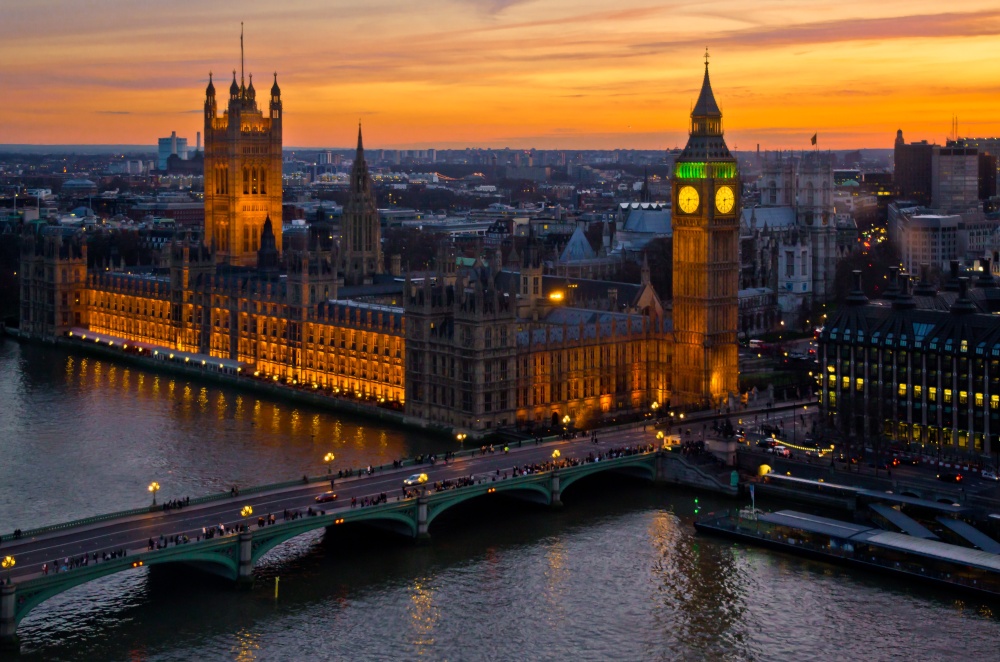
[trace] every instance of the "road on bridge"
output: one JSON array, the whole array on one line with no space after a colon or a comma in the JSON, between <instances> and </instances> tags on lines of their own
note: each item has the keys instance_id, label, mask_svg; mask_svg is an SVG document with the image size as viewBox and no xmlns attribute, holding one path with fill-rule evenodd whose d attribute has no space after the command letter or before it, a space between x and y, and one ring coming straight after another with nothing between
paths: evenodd
<instances>
[{"instance_id":1,"label":"road on bridge","mask_svg":"<svg viewBox=\"0 0 1000 662\"><path fill-rule=\"evenodd\" d=\"M644 427L601 431L596 444L587 437L545 442L538 445L532 440L524 441L522 447L512 446L507 454L495 445L494 452L461 457L445 462L416 464L396 469L376 470L374 474L336 479L333 489L338 496L336 502L316 503L315 497L332 489L329 482L317 482L217 500L168 510L158 510L13 540L5 534L0 554L14 556L17 563L9 574L15 580L26 580L42 575L42 564L48 564L50 573L67 558L71 559L89 555L93 564L93 556L124 549L130 555L148 551L148 540L186 536L193 542L206 529L222 527L233 529L244 523L255 529L258 517L272 515L280 522L286 510L305 514L310 507L330 514L339 509L350 510L352 497L359 501L385 493L391 502L403 497L403 479L414 473L427 473L429 478L425 488L430 490L435 482L473 476L511 474L512 468L543 463L552 459L552 451L559 448L562 460L583 459L590 453L617 447L656 443L654 427L650 424L647 431ZM240 510L249 505L254 513L249 517L241 517Z\"/></svg>"}]
</instances>

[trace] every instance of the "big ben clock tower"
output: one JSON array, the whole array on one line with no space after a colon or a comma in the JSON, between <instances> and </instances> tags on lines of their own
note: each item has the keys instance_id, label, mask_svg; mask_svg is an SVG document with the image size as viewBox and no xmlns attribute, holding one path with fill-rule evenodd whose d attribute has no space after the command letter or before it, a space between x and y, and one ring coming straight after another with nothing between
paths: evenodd
<instances>
[{"instance_id":1,"label":"big ben clock tower","mask_svg":"<svg viewBox=\"0 0 1000 662\"><path fill-rule=\"evenodd\" d=\"M673 403L706 407L722 406L727 396L737 392L738 368L737 330L738 323L738 247L741 190L737 162L724 142L721 113L710 85L707 51L703 87L692 111L689 141L674 168L672 217L673 235L673 326L675 338L672 395Z\"/></svg>"}]
</instances>

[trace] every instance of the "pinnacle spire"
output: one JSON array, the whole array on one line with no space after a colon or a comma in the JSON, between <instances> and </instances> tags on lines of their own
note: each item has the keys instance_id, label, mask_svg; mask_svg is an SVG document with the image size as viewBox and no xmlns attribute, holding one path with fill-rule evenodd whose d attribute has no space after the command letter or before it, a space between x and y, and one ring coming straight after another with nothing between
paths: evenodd
<instances>
[{"instance_id":1,"label":"pinnacle spire","mask_svg":"<svg viewBox=\"0 0 1000 662\"><path fill-rule=\"evenodd\" d=\"M709 74L708 61L708 52L706 48L705 63L705 70L702 87L697 101L691 113L692 117L698 116L707 117L721 117L721 111L717 105L711 85Z\"/></svg>"},{"instance_id":2,"label":"pinnacle spire","mask_svg":"<svg viewBox=\"0 0 1000 662\"><path fill-rule=\"evenodd\" d=\"M363 150L362 132L362 128L360 120L359 121L358 137L357 144L357 152L362 154Z\"/></svg>"}]
</instances>

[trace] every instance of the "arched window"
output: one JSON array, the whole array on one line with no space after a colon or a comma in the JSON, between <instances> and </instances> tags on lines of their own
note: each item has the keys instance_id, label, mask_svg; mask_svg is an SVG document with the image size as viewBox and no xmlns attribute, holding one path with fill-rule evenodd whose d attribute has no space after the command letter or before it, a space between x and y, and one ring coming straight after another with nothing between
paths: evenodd
<instances>
[{"instance_id":1,"label":"arched window","mask_svg":"<svg viewBox=\"0 0 1000 662\"><path fill-rule=\"evenodd\" d=\"M258 194L258 168L252 168L251 171L252 180L251 185L251 194Z\"/></svg>"},{"instance_id":2,"label":"arched window","mask_svg":"<svg viewBox=\"0 0 1000 662\"><path fill-rule=\"evenodd\" d=\"M245 166L243 169L243 194L249 194L250 178L249 170Z\"/></svg>"},{"instance_id":3,"label":"arched window","mask_svg":"<svg viewBox=\"0 0 1000 662\"><path fill-rule=\"evenodd\" d=\"M260 191L261 195L267 195L267 173L265 168L261 168L260 175Z\"/></svg>"}]
</instances>

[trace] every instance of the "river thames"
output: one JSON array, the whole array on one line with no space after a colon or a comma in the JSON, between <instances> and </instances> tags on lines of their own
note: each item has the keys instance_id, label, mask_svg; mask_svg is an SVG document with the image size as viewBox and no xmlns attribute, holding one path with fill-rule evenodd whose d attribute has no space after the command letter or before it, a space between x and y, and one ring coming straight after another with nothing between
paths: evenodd
<instances>
[{"instance_id":1,"label":"river thames","mask_svg":"<svg viewBox=\"0 0 1000 662\"><path fill-rule=\"evenodd\" d=\"M23 660L568 660L997 659L1000 605L694 534L695 498L703 513L733 502L613 477L580 481L563 494L564 508L557 510L502 502L502 507L472 502L453 509L434 522L428 545L359 528L300 537L271 552L259 568L255 591L242 593L210 576L164 566L115 575L69 591L37 607L19 626ZM0 532L36 526L148 504L147 484L156 480L163 500L324 472L323 455L333 451L337 467L353 467L457 448L457 442L221 387L142 370L59 349L0 340Z\"/></svg>"}]
</instances>

